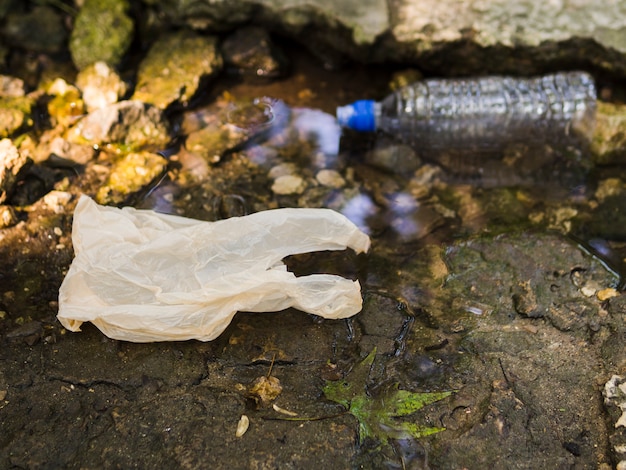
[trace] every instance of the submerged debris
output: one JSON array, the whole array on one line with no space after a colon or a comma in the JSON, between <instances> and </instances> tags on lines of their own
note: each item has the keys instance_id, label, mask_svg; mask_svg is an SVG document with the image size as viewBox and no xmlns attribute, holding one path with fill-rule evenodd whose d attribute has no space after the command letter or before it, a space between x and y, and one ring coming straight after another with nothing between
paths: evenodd
<instances>
[{"instance_id":1,"label":"submerged debris","mask_svg":"<svg viewBox=\"0 0 626 470\"><path fill-rule=\"evenodd\" d=\"M221 48L228 73L268 78L276 78L284 75L287 68L287 60L283 53L273 43L269 35L265 29L255 26L247 26L237 30L225 39Z\"/></svg>"},{"instance_id":2,"label":"submerged debris","mask_svg":"<svg viewBox=\"0 0 626 470\"><path fill-rule=\"evenodd\" d=\"M278 378L270 375L267 375L256 378L250 386L248 390L248 396L254 400L258 407L262 408L266 407L280 395L283 389Z\"/></svg>"},{"instance_id":3,"label":"submerged debris","mask_svg":"<svg viewBox=\"0 0 626 470\"><path fill-rule=\"evenodd\" d=\"M260 141L281 130L289 120L290 110L282 101L269 98L259 98L245 102L234 101L227 96L208 108L188 115L183 125L190 130L185 143L185 148L191 153L201 156L210 163L218 163L225 154L244 147L248 143Z\"/></svg>"},{"instance_id":4,"label":"submerged debris","mask_svg":"<svg viewBox=\"0 0 626 470\"><path fill-rule=\"evenodd\" d=\"M375 348L361 363L357 364L345 379L337 381L328 381L323 389L326 398L341 404L359 421L359 438L361 443L368 438L373 438L378 440L381 446L387 444L390 439L404 439L408 437L419 438L443 431L445 428L433 426L423 426L413 422L400 421L395 418L409 415L428 405L450 396L453 392L448 391L419 393L399 389L398 384L394 384L383 390L378 390L374 397L368 392L367 381L376 353Z\"/></svg>"},{"instance_id":5,"label":"submerged debris","mask_svg":"<svg viewBox=\"0 0 626 470\"><path fill-rule=\"evenodd\" d=\"M329 209L279 209L213 222L206 222L127 207L123 209L100 206L83 195L75 208L72 235L75 258L60 288L58 320L71 331L79 331L83 322L90 321L111 338L139 342L197 339L204 341L213 340L225 330L237 311L261 312L278 311L291 307L327 318L337 319L353 316L361 310L362 300L359 282L328 273L297 277L287 270L283 260L286 256L323 250L343 250L349 247L359 253L369 250L370 239L345 217Z\"/></svg>"}]
</instances>

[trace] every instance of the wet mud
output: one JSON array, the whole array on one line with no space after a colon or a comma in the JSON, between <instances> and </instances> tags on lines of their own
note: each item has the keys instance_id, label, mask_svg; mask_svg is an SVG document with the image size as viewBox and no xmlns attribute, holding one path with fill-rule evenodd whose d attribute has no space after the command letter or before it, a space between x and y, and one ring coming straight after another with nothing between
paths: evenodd
<instances>
[{"instance_id":1,"label":"wet mud","mask_svg":"<svg viewBox=\"0 0 626 470\"><path fill-rule=\"evenodd\" d=\"M347 320L325 320L293 310L273 313L240 313L216 341L138 344L110 340L88 323L80 333L69 333L56 321L58 289L73 257L71 237L72 211L79 193L96 195L117 162L114 152L75 168L55 168L45 173L55 190L72 196L62 203L34 183L22 185L14 198L18 222L0 233L0 468L226 468L230 469L311 468L611 468L616 462L614 421L603 404L602 387L613 374L625 373L623 296L620 290L624 233L610 223L611 233L592 228L618 210L624 183L607 196L596 191L605 177L586 174L582 183L523 185L504 179L493 185L446 175L445 170L394 144L387 136L343 135L334 154L325 143L326 123L336 106L364 97L383 97L393 69L355 67L330 72L300 49L288 48L292 71L286 77L260 82L257 77L222 77L191 103L192 111L174 110L181 122L191 126L214 114L210 106L271 96L302 118L300 127L293 125L293 113L284 129L252 138L239 135L217 159L199 156L180 142L160 154L167 162L162 173L143 189L113 202L212 221L276 207L329 207L343 212L369 232L374 244L369 254L335 253L295 256L285 261L295 273L330 272L360 280L365 304L361 313ZM360 439L358 417L323 393L327 383L345 380L375 348L376 353L357 396L382 401L394 387L414 393L451 392L448 396L401 418L418 426L446 429L422 438L387 423L373 424L388 440ZM242 414L250 419L246 433L236 436ZM275 384L273 390L254 388L259 382Z\"/></svg>"}]
</instances>

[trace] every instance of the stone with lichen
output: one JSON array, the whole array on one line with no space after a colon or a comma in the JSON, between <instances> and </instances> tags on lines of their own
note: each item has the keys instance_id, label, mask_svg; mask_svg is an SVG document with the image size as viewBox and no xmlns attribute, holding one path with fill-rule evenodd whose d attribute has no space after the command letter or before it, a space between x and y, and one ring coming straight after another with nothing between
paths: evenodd
<instances>
[{"instance_id":1,"label":"stone with lichen","mask_svg":"<svg viewBox=\"0 0 626 470\"><path fill-rule=\"evenodd\" d=\"M607 103L599 101L598 106L596 129L591 144L591 148L593 159L596 164L618 164L626 162L626 106L617 104Z\"/></svg>"},{"instance_id":2,"label":"stone with lichen","mask_svg":"<svg viewBox=\"0 0 626 470\"><path fill-rule=\"evenodd\" d=\"M145 0L148 6L156 9L175 24L186 23L192 27L220 31L253 21L272 25L277 30L294 37L323 57L326 49L364 61L415 63L432 73L470 74L491 72L506 73L540 73L556 62L570 67L591 65L622 75L626 74L626 9L624 0L607 3L602 0L570 2L540 2L529 0L512 3L508 0L398 0L391 2L380 0L310 0L305 2L292 0L250 0L238 2L227 0Z\"/></svg>"},{"instance_id":3,"label":"stone with lichen","mask_svg":"<svg viewBox=\"0 0 626 470\"><path fill-rule=\"evenodd\" d=\"M96 201L101 204L118 204L124 202L129 196L145 187L158 177L163 174L167 166L167 160L163 157L157 154L143 151L144 152L131 152L115 162L107 179L104 185L100 187L96 195Z\"/></svg>"},{"instance_id":4,"label":"stone with lichen","mask_svg":"<svg viewBox=\"0 0 626 470\"><path fill-rule=\"evenodd\" d=\"M79 72L76 81L76 85L82 92L82 97L85 104L90 112L107 106L117 102L126 92L126 84L120 77L115 70L105 62L100 61L90 65Z\"/></svg>"},{"instance_id":5,"label":"stone with lichen","mask_svg":"<svg viewBox=\"0 0 626 470\"><path fill-rule=\"evenodd\" d=\"M141 62L138 72L136 89L132 99L149 103L163 110L173 103L177 101L185 105L196 92L200 84L213 76L221 70L222 60L217 47L217 38L199 35L189 31L182 31L166 35L153 44L145 59Z\"/></svg>"},{"instance_id":6,"label":"stone with lichen","mask_svg":"<svg viewBox=\"0 0 626 470\"><path fill-rule=\"evenodd\" d=\"M118 65L132 42L134 27L133 21L128 15L129 4L127 0L85 0L76 18L69 45L73 61L77 68L81 69L95 62L103 61L113 66Z\"/></svg>"},{"instance_id":7,"label":"stone with lichen","mask_svg":"<svg viewBox=\"0 0 626 470\"><path fill-rule=\"evenodd\" d=\"M160 149L168 145L171 139L170 134L170 126L162 111L157 108L138 101L123 101L98 109L84 117L68 130L66 137L69 142L78 144L91 145L113 144L122 147L123 151L142 149Z\"/></svg>"}]
</instances>

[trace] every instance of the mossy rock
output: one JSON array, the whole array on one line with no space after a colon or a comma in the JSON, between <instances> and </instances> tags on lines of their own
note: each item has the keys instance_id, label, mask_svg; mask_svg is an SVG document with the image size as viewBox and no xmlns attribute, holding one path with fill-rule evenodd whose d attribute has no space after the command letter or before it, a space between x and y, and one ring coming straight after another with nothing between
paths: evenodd
<instances>
[{"instance_id":1,"label":"mossy rock","mask_svg":"<svg viewBox=\"0 0 626 470\"><path fill-rule=\"evenodd\" d=\"M70 50L74 63L79 70L95 62L103 61L112 66L117 66L131 44L134 30L133 20L126 14L129 6L127 0L86 0L76 19L75 25L70 38Z\"/></svg>"},{"instance_id":2,"label":"mossy rock","mask_svg":"<svg viewBox=\"0 0 626 470\"><path fill-rule=\"evenodd\" d=\"M167 35L155 42L139 67L136 90L132 99L145 102L164 109L176 101L181 102L184 106L196 92L201 82L211 77L222 69L222 59L217 48L217 39L213 37L200 36L188 31L182 31Z\"/></svg>"}]
</instances>

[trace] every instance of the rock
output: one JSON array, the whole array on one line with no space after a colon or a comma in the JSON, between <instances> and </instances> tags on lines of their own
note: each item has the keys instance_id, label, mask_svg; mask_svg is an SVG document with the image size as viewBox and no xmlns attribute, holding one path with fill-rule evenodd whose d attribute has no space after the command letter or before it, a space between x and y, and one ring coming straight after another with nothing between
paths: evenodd
<instances>
[{"instance_id":1,"label":"rock","mask_svg":"<svg viewBox=\"0 0 626 470\"><path fill-rule=\"evenodd\" d=\"M222 45L221 49L225 64L228 72L240 75L273 78L283 76L286 72L287 60L283 53L275 46L266 30L255 26L248 26L239 29L225 39Z\"/></svg>"},{"instance_id":2,"label":"rock","mask_svg":"<svg viewBox=\"0 0 626 470\"><path fill-rule=\"evenodd\" d=\"M61 137L55 137L50 143L48 150L48 154L45 158L58 157L80 165L85 165L95 157L95 151L92 145L82 145L69 142Z\"/></svg>"},{"instance_id":3,"label":"rock","mask_svg":"<svg viewBox=\"0 0 626 470\"><path fill-rule=\"evenodd\" d=\"M598 321L599 302L593 297L586 296L581 287L598 286L602 288L614 287L617 283L617 276L605 269L601 262L586 253L578 246L557 235L535 235L531 238L522 233L464 242L448 248L444 259L451 273L450 282L445 286L451 299L455 299L457 312L470 311L473 301L497 307L496 315L501 315L500 320L508 323L513 319L512 312L531 318L545 317L556 329L583 336L587 334L589 326ZM474 286L463 292L472 292L467 295L460 295L460 285L464 289Z\"/></svg>"},{"instance_id":4,"label":"rock","mask_svg":"<svg viewBox=\"0 0 626 470\"><path fill-rule=\"evenodd\" d=\"M197 130L190 132L185 143L186 149L190 152L201 156L212 163L218 162L224 154L235 149L239 148L251 140L261 140L270 132L280 129L288 119L290 112L283 102L267 98L262 98L247 102L236 102L229 100L221 100L202 111L188 116L188 122L193 120L200 122L203 127Z\"/></svg>"},{"instance_id":5,"label":"rock","mask_svg":"<svg viewBox=\"0 0 626 470\"><path fill-rule=\"evenodd\" d=\"M335 170L324 169L319 171L316 175L316 180L324 186L337 189L345 186L346 182L339 172Z\"/></svg>"},{"instance_id":6,"label":"rock","mask_svg":"<svg viewBox=\"0 0 626 470\"><path fill-rule=\"evenodd\" d=\"M64 18L59 14L57 9L44 5L36 6L31 10L25 13L11 13L6 17L2 31L4 38L10 45L31 51L53 53L61 51L65 46L68 34L64 24Z\"/></svg>"},{"instance_id":7,"label":"rock","mask_svg":"<svg viewBox=\"0 0 626 470\"><path fill-rule=\"evenodd\" d=\"M10 227L17 224L18 220L17 215L13 207L4 205L0 205L0 230L6 228Z\"/></svg>"},{"instance_id":8,"label":"rock","mask_svg":"<svg viewBox=\"0 0 626 470\"><path fill-rule=\"evenodd\" d=\"M306 188L306 183L302 177L295 175L284 175L278 177L274 182L271 189L275 194L280 195L285 195L302 194Z\"/></svg>"},{"instance_id":9,"label":"rock","mask_svg":"<svg viewBox=\"0 0 626 470\"><path fill-rule=\"evenodd\" d=\"M23 97L25 93L23 80L15 77L4 75L0 75L0 96L5 97L14 98Z\"/></svg>"},{"instance_id":10,"label":"rock","mask_svg":"<svg viewBox=\"0 0 626 470\"><path fill-rule=\"evenodd\" d=\"M166 35L153 44L145 59L140 63L137 79L137 86L132 99L152 104L163 110L176 101L186 105L191 97L196 93L200 84L217 74L221 70L222 60L217 49L217 39L213 37L201 36L188 31L182 31Z\"/></svg>"},{"instance_id":11,"label":"rock","mask_svg":"<svg viewBox=\"0 0 626 470\"><path fill-rule=\"evenodd\" d=\"M103 61L113 66L117 66L126 52L131 43L134 29L133 23L127 12L129 5L127 0L85 0L76 18L70 41L70 50L74 63L79 70L98 61Z\"/></svg>"},{"instance_id":12,"label":"rock","mask_svg":"<svg viewBox=\"0 0 626 470\"><path fill-rule=\"evenodd\" d=\"M102 108L115 103L126 93L126 84L112 68L105 62L100 61L90 65L81 70L78 75L76 81L76 85L82 92L82 98L89 112Z\"/></svg>"},{"instance_id":13,"label":"rock","mask_svg":"<svg viewBox=\"0 0 626 470\"><path fill-rule=\"evenodd\" d=\"M584 2L538 2L525 0L512 6L508 0L473 0L462 2L455 0L398 0L390 4L382 0L348 1L312 0L304 2L289 0L254 0L243 2L223 0L201 0L194 2L175 0L164 2L150 0L145 2L159 7L159 11L172 21L219 32L251 21L271 25L274 30L299 38L305 45L318 50L327 48L366 62L400 62L419 65L421 69L444 75L494 72L503 73L538 73L550 66L593 66L622 75L626 75L626 11L622 0L607 5L603 0L592 0Z\"/></svg>"},{"instance_id":14,"label":"rock","mask_svg":"<svg viewBox=\"0 0 626 470\"><path fill-rule=\"evenodd\" d=\"M366 153L365 158L366 163L389 172L399 174L405 174L413 172L421 165L421 161L413 149L408 146L400 144L394 144L374 149Z\"/></svg>"},{"instance_id":15,"label":"rock","mask_svg":"<svg viewBox=\"0 0 626 470\"><path fill-rule=\"evenodd\" d=\"M46 206L51 209L54 213L59 214L65 213L67 205L72 199L72 194L68 192L63 191L53 190L48 193L43 197L43 201Z\"/></svg>"},{"instance_id":16,"label":"rock","mask_svg":"<svg viewBox=\"0 0 626 470\"><path fill-rule=\"evenodd\" d=\"M596 164L622 164L626 162L626 106L618 104L609 103L598 101L597 120L595 131L591 144L591 150L593 159Z\"/></svg>"},{"instance_id":17,"label":"rock","mask_svg":"<svg viewBox=\"0 0 626 470\"><path fill-rule=\"evenodd\" d=\"M582 3L547 2L540 5L532 1L517 3L514 8L507 0L488 1L476 0L461 3L451 0L440 2L412 0L403 0L395 6L393 23L390 30L395 52L389 49L396 61L401 55L412 62L419 57L430 57L435 59L424 65L428 68L438 68L460 62L458 72L485 72L479 67L486 67L491 71L506 71L514 68L521 72L536 73L537 67L555 61L568 61L573 64L585 64L586 59L596 65L624 73L626 69L621 58L626 51L626 18L621 1L608 6L601 0L594 0ZM455 43L464 45L458 48L449 47ZM468 54L473 54L471 63L467 61ZM535 63L529 68L528 59L532 59ZM514 50L526 52L514 54Z\"/></svg>"},{"instance_id":18,"label":"rock","mask_svg":"<svg viewBox=\"0 0 626 470\"><path fill-rule=\"evenodd\" d=\"M114 144L126 146L131 149L158 149L167 146L170 141L170 126L163 113L160 109L137 101L123 101L99 109L89 114L68 130L66 138L71 143L90 145Z\"/></svg>"},{"instance_id":19,"label":"rock","mask_svg":"<svg viewBox=\"0 0 626 470\"><path fill-rule=\"evenodd\" d=\"M622 376L614 375L605 383L603 391L604 404L611 418L613 426L609 427L611 436L610 438L614 454L615 460L619 462L616 468L619 469L626 467L626 434L623 428L626 428L626 379Z\"/></svg>"},{"instance_id":20,"label":"rock","mask_svg":"<svg viewBox=\"0 0 626 470\"><path fill-rule=\"evenodd\" d=\"M69 84L61 78L57 78L46 89L47 94L53 96L47 104L47 109L53 126L60 125L64 127L76 121L78 117L84 115L84 104L79 90L74 86Z\"/></svg>"},{"instance_id":21,"label":"rock","mask_svg":"<svg viewBox=\"0 0 626 470\"><path fill-rule=\"evenodd\" d=\"M385 32L389 26L389 13L386 2L382 0L346 1L310 0L303 2L285 0L234 2L227 0L208 0L191 3L179 0L172 0L168 2L160 2L156 0L149 0L145 3L159 6L164 14L175 22L184 22L198 29L222 30L235 27L252 20L279 25L282 29L292 33L298 33L310 29L341 29L344 34L343 42L345 42L345 31L349 31L349 36L354 43L360 45L373 44L379 35Z\"/></svg>"},{"instance_id":22,"label":"rock","mask_svg":"<svg viewBox=\"0 0 626 470\"><path fill-rule=\"evenodd\" d=\"M124 202L129 196L145 187L156 178L163 174L167 166L167 160L158 154L143 151L137 153L133 152L126 155L122 159L115 163L109 176L106 182L98 191L96 197L96 201L101 204L118 204Z\"/></svg>"},{"instance_id":23,"label":"rock","mask_svg":"<svg viewBox=\"0 0 626 470\"><path fill-rule=\"evenodd\" d=\"M66 139L60 136L63 129L50 129L42 133L36 141L32 135L26 135L21 139L19 151L32 159L37 165L46 161L45 165L57 168L70 168L85 164L92 160L96 153L93 145L85 145L68 142Z\"/></svg>"},{"instance_id":24,"label":"rock","mask_svg":"<svg viewBox=\"0 0 626 470\"><path fill-rule=\"evenodd\" d=\"M4 139L0 141L0 204L4 203L12 194L17 183L33 162L29 158L21 155L10 139Z\"/></svg>"},{"instance_id":25,"label":"rock","mask_svg":"<svg viewBox=\"0 0 626 470\"><path fill-rule=\"evenodd\" d=\"M268 172L268 177L272 179L277 179L282 176L290 175L295 174L298 170L298 166L293 163L282 163L272 167Z\"/></svg>"},{"instance_id":26,"label":"rock","mask_svg":"<svg viewBox=\"0 0 626 470\"><path fill-rule=\"evenodd\" d=\"M6 98L0 97L0 138L8 137L12 135L23 128L32 124L30 115L33 104L33 100L27 96L22 97L10 97Z\"/></svg>"},{"instance_id":27,"label":"rock","mask_svg":"<svg viewBox=\"0 0 626 470\"><path fill-rule=\"evenodd\" d=\"M19 130L24 126L31 124L30 117L31 109L34 102L33 98L24 95L24 80L8 75L0 75L0 138L7 137L13 134Z\"/></svg>"}]
</instances>

